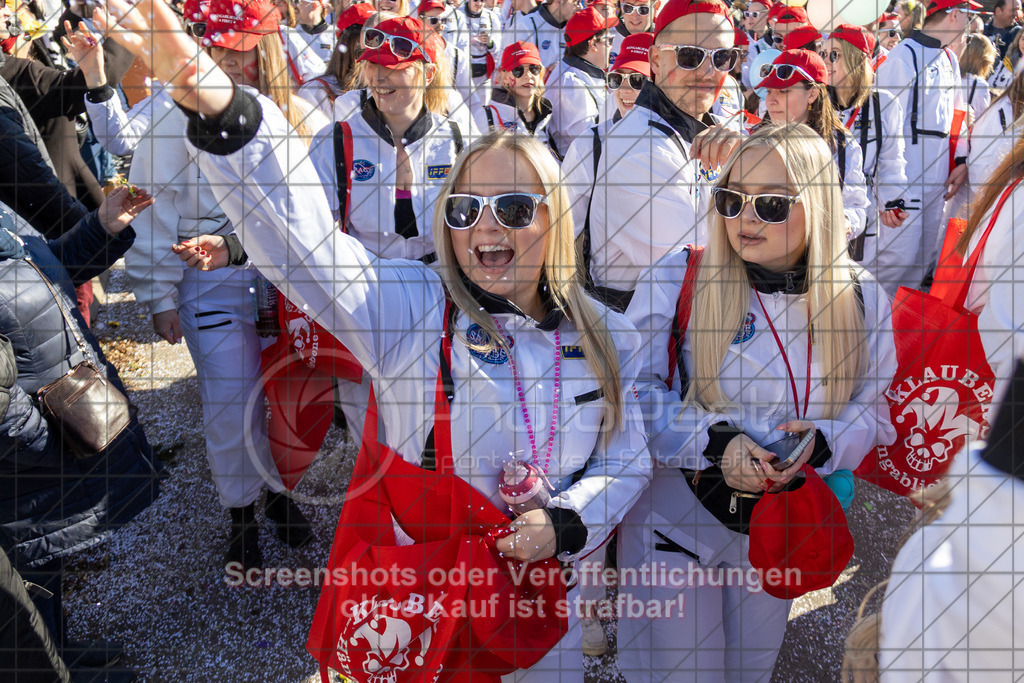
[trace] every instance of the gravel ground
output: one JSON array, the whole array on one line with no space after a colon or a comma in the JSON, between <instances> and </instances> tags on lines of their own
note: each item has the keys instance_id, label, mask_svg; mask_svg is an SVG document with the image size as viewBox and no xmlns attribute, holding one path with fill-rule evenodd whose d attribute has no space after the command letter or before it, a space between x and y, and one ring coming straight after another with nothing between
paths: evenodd
<instances>
[{"instance_id":1,"label":"gravel ground","mask_svg":"<svg viewBox=\"0 0 1024 683\"><path fill-rule=\"evenodd\" d=\"M201 427L201 409L194 368L184 345L170 346L153 335L149 314L136 304L120 264L113 269L95 329L109 358L118 367L136 404L152 445L169 470L158 501L106 543L76 556L68 566L65 598L72 638L110 638L126 645L126 663L148 681L316 681L316 665L303 648L319 592L315 587L230 588L220 562L227 543L228 514L219 505L206 462ZM839 680L843 640L867 591L886 576L898 538L912 517L912 507L903 500L860 482L849 518L858 550L845 573L834 586L795 601L773 682L817 682ZM339 430L332 430L319 457L295 491L313 524L316 540L301 550L290 549L261 527L261 544L267 566L315 568L325 566L345 484L356 450ZM603 658L587 658L588 683L621 681L614 653L615 623L605 624L612 647Z\"/></svg>"}]
</instances>

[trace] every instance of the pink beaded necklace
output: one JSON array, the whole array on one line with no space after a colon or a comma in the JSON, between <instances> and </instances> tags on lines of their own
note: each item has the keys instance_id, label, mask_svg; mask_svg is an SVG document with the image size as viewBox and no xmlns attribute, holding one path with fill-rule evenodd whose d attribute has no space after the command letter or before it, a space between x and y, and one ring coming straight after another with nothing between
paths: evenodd
<instances>
[{"instance_id":1,"label":"pink beaded necklace","mask_svg":"<svg viewBox=\"0 0 1024 683\"><path fill-rule=\"evenodd\" d=\"M554 333L555 344L554 349L554 393L551 424L543 469L543 473L547 475L553 449L555 433L557 429L560 393L560 370L561 350L559 329L555 328ZM508 355L508 360L515 384L532 452L532 462L537 466L537 449L535 432L529 416L524 389L514 360L510 351ZM511 338L499 321L492 317L500 333L504 338Z\"/></svg>"}]
</instances>

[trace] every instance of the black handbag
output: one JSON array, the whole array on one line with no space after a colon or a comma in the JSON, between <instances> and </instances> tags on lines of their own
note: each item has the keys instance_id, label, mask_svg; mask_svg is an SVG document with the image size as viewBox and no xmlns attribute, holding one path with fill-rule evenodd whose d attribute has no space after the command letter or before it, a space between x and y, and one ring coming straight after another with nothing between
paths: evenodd
<instances>
[{"instance_id":1,"label":"black handbag","mask_svg":"<svg viewBox=\"0 0 1024 683\"><path fill-rule=\"evenodd\" d=\"M78 459L89 457L107 448L129 425L134 409L125 395L108 380L104 372L93 363L88 347L80 335L77 326L65 308L62 299L41 269L31 259L25 259L43 280L57 304L65 325L70 329L79 349L86 358L62 377L40 388L36 396L40 411L52 427L59 429L64 443Z\"/></svg>"},{"instance_id":2,"label":"black handbag","mask_svg":"<svg viewBox=\"0 0 1024 683\"><path fill-rule=\"evenodd\" d=\"M748 535L750 522L754 507L763 494L747 492L730 487L726 482L720 467L715 465L701 471L682 470L687 483L700 503L720 522L728 528L741 534Z\"/></svg>"}]
</instances>

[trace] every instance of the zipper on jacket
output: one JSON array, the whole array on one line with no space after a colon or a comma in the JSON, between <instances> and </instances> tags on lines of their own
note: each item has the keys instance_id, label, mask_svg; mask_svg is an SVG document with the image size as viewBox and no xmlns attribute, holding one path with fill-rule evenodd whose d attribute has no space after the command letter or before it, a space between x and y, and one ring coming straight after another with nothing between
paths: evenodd
<instances>
[{"instance_id":1,"label":"zipper on jacket","mask_svg":"<svg viewBox=\"0 0 1024 683\"><path fill-rule=\"evenodd\" d=\"M738 498L756 499L760 497L760 494L745 493L738 491L734 491L731 496L730 501L729 512L732 514L736 514L738 508L737 499Z\"/></svg>"}]
</instances>

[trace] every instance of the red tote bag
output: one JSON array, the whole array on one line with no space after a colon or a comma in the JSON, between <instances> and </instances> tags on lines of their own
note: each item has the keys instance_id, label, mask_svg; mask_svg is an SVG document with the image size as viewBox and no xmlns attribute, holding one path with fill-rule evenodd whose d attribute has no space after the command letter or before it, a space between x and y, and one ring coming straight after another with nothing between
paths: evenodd
<instances>
[{"instance_id":1,"label":"red tote bag","mask_svg":"<svg viewBox=\"0 0 1024 683\"><path fill-rule=\"evenodd\" d=\"M896 441L890 446L878 446L867 455L854 474L859 477L901 495L935 484L948 471L954 457L970 439L985 439L989 428L988 413L992 398L994 378L979 335L976 315L966 310L964 306L974 273L992 228L1005 202L1020 181L1016 181L1003 191L979 244L955 276L953 265L948 265L939 289L941 296L901 287L896 294L892 315L899 369L887 393L891 420L897 431Z\"/></svg>"},{"instance_id":2,"label":"red tote bag","mask_svg":"<svg viewBox=\"0 0 1024 683\"><path fill-rule=\"evenodd\" d=\"M494 541L508 532L510 519L470 484L452 473L449 399L439 371L435 400L435 434L437 472L417 467L377 441L377 409L372 393L361 447L334 538L325 581L307 642L307 649L318 662L324 681L328 667L359 683L395 683L445 681L497 682L501 675L535 664L566 634L565 587L558 562L552 559L527 565L498 555ZM450 365L450 335L442 338L443 360Z\"/></svg>"}]
</instances>

